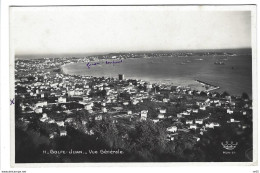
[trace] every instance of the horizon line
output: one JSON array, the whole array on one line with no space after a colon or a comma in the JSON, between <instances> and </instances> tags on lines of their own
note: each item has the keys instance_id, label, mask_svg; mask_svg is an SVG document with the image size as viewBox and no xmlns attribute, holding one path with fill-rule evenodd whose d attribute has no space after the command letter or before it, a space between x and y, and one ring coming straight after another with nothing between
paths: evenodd
<instances>
[{"instance_id":1,"label":"horizon line","mask_svg":"<svg viewBox=\"0 0 260 173\"><path fill-rule=\"evenodd\" d=\"M90 55L95 55L99 54L99 55L103 54L120 53L134 53L151 52L170 52L187 51L196 51L217 50L230 50L247 49L252 49L252 47L241 47L239 48L221 48L213 49L215 48L205 49L185 49L167 50L145 50L127 51L120 51L114 52L116 51L110 52L98 52L74 53L30 53L25 53L27 54L19 53L15 54L15 58L17 56L30 56L39 55L37 56L51 55L55 56L56 55L74 55L72 54L79 55L85 55L83 54Z\"/></svg>"}]
</instances>

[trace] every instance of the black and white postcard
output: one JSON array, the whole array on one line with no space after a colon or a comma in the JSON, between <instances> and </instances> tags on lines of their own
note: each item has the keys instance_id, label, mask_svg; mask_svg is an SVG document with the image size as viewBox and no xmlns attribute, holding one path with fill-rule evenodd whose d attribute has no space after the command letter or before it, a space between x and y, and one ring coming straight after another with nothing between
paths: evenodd
<instances>
[{"instance_id":1,"label":"black and white postcard","mask_svg":"<svg viewBox=\"0 0 260 173\"><path fill-rule=\"evenodd\" d=\"M257 133L254 129L257 125L255 107L256 101L256 82L255 31L255 5L219 6L195 6L152 5L146 6L121 6L22 6L10 7L10 52L11 106L12 133L11 148L13 165L76 163L86 164L97 163L124 163L131 164L143 162L177 164L181 162L191 163L195 162L208 163L254 165L257 159Z\"/></svg>"}]
</instances>

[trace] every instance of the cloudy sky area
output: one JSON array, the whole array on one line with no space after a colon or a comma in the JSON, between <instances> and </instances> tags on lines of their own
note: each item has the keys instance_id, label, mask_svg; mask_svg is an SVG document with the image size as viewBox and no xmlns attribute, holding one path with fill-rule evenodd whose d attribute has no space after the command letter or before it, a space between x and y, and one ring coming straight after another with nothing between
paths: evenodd
<instances>
[{"instance_id":1,"label":"cloudy sky area","mask_svg":"<svg viewBox=\"0 0 260 173\"><path fill-rule=\"evenodd\" d=\"M11 45L14 49L16 54L70 54L116 52L164 50L214 49L231 48L246 48L251 47L251 31L250 12L244 11L229 11L179 10L173 7L47 7L26 7L22 8L14 7L10 11L10 19Z\"/></svg>"}]
</instances>

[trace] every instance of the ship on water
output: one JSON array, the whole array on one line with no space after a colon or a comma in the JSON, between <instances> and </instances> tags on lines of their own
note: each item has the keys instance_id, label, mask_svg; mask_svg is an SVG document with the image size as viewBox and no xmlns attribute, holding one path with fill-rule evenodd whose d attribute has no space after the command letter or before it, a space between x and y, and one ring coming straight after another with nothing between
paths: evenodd
<instances>
[{"instance_id":1,"label":"ship on water","mask_svg":"<svg viewBox=\"0 0 260 173\"><path fill-rule=\"evenodd\" d=\"M222 61L218 61L213 64L217 65L224 65L226 64Z\"/></svg>"}]
</instances>

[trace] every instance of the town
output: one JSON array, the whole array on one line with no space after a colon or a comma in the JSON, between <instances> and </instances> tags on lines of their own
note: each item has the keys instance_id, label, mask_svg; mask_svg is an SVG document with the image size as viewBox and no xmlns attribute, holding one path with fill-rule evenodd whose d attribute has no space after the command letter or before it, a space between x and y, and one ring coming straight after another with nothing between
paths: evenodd
<instances>
[{"instance_id":1,"label":"town","mask_svg":"<svg viewBox=\"0 0 260 173\"><path fill-rule=\"evenodd\" d=\"M220 129L233 129L240 139L247 143L250 148L252 141L243 138L248 134L252 133L252 101L245 92L240 96L233 96L228 94L228 92L220 93L213 90L209 91L198 91L189 87L181 86L173 86L166 84L154 84L146 81L135 79L126 79L124 74L118 74L118 78L112 77L100 77L71 75L63 73L61 66L68 63L87 62L97 61L100 57L119 60L124 58L139 57L140 54L115 54L103 56L92 56L84 58L46 58L26 60L15 60L15 115L16 127L23 131L34 130L47 137L49 141L72 136L69 129L73 129L82 133L87 136L91 136L93 140L102 140L111 148L120 148L125 151L132 150L131 146L138 143L137 137L146 139L142 143L143 145L150 136L138 136L138 133L151 133L141 131L132 134L141 124L148 124L148 129L155 138L161 140L164 145L176 147L170 151L177 154L178 150L177 143L181 143L184 139L190 141L190 145L182 150L193 148L201 143L205 143L204 137ZM109 122L107 129L113 128L115 134L110 134L108 130L100 128L100 124ZM115 135L117 142L111 142L111 135ZM151 57L162 56L159 54L146 54ZM192 56L182 52L182 56ZM217 145L221 146L221 141ZM124 145L119 142L120 140Z\"/></svg>"}]
</instances>

